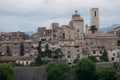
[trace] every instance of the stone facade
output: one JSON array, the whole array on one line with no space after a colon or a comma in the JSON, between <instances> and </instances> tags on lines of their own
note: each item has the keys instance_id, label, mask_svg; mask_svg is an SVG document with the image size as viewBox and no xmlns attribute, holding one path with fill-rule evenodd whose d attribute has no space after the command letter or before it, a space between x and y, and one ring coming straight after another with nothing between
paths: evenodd
<instances>
[{"instance_id":1,"label":"stone facade","mask_svg":"<svg viewBox=\"0 0 120 80\"><path fill-rule=\"evenodd\" d=\"M26 39L30 39L28 38L30 37L23 32L7 32L9 33L5 32L7 33L1 33L0 40L0 51L2 55L7 56L20 56L20 44L26 40Z\"/></svg>"},{"instance_id":2,"label":"stone facade","mask_svg":"<svg viewBox=\"0 0 120 80\"><path fill-rule=\"evenodd\" d=\"M97 8L92 8L90 11L90 25L86 24L85 27L85 33L84 30L84 20L78 12L76 9L75 13L72 16L68 24L59 26L59 23L52 23L50 27L50 29L46 29L46 27L38 27L38 28L35 34L32 35L31 38L29 36L22 32L18 32L2 33L0 35L0 49L1 55L8 56L13 56L15 57L20 56L24 56L28 57L33 56L37 56L38 52L38 45L40 40L41 42L41 48L42 52L45 52L46 48L46 45L48 45L53 54L55 50L59 48L61 49L63 55L62 59L64 59L68 61L67 63L73 63L73 61L77 58L81 58L90 56L94 56L99 60L100 60L99 57L102 56L103 52L101 48L101 47L105 46L107 50L116 50L116 47L118 43L119 37L120 39L119 33L119 29L115 29L106 33L100 32L99 29L99 9ZM92 33L89 31L89 27L93 25L95 25L98 29L98 31L94 33ZM112 53L108 51L110 55ZM116 53L117 55L117 52ZM110 57L111 59L111 56Z\"/></svg>"},{"instance_id":3,"label":"stone facade","mask_svg":"<svg viewBox=\"0 0 120 80\"><path fill-rule=\"evenodd\" d=\"M99 30L99 9L97 8L91 8L90 11L90 26L95 25L98 30Z\"/></svg>"}]
</instances>

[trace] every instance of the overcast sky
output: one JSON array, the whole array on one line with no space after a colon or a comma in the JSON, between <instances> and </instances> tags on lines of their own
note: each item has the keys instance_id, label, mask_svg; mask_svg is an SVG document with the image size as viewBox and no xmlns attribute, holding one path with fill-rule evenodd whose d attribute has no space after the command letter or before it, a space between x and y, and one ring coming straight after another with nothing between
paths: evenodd
<instances>
[{"instance_id":1,"label":"overcast sky","mask_svg":"<svg viewBox=\"0 0 120 80\"><path fill-rule=\"evenodd\" d=\"M44 26L48 28L52 22L56 22L60 23L60 25L68 24L69 20L70 22L71 17L75 10L78 10L78 12L85 21L85 24L89 24L90 20L89 11L90 13L90 8L94 7L98 7L99 8L100 20L100 27L105 27L110 26L114 24L120 24L120 0L0 0L0 31L34 31L38 28L36 27L44 27Z\"/></svg>"}]
</instances>

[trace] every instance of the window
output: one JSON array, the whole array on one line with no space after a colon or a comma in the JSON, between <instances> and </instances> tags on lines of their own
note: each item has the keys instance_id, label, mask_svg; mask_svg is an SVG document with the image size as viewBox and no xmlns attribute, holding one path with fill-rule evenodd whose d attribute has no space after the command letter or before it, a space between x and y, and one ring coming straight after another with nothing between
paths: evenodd
<instances>
[{"instance_id":1,"label":"window","mask_svg":"<svg viewBox=\"0 0 120 80\"><path fill-rule=\"evenodd\" d=\"M113 56L115 56L115 53L113 53Z\"/></svg>"},{"instance_id":2,"label":"window","mask_svg":"<svg viewBox=\"0 0 120 80\"><path fill-rule=\"evenodd\" d=\"M28 61L27 60L26 65L28 65Z\"/></svg>"},{"instance_id":3,"label":"window","mask_svg":"<svg viewBox=\"0 0 120 80\"><path fill-rule=\"evenodd\" d=\"M56 37L55 33L54 35L53 33L53 37Z\"/></svg>"},{"instance_id":4,"label":"window","mask_svg":"<svg viewBox=\"0 0 120 80\"><path fill-rule=\"evenodd\" d=\"M65 33L63 33L63 39L65 39Z\"/></svg>"},{"instance_id":5,"label":"window","mask_svg":"<svg viewBox=\"0 0 120 80\"><path fill-rule=\"evenodd\" d=\"M72 56L69 55L66 57L70 58Z\"/></svg>"},{"instance_id":6,"label":"window","mask_svg":"<svg viewBox=\"0 0 120 80\"><path fill-rule=\"evenodd\" d=\"M111 61L114 61L116 59L113 57L112 56Z\"/></svg>"},{"instance_id":7,"label":"window","mask_svg":"<svg viewBox=\"0 0 120 80\"><path fill-rule=\"evenodd\" d=\"M95 51L93 51L93 54L95 54Z\"/></svg>"},{"instance_id":8,"label":"window","mask_svg":"<svg viewBox=\"0 0 120 80\"><path fill-rule=\"evenodd\" d=\"M120 52L118 52L117 55L117 57L120 57Z\"/></svg>"},{"instance_id":9,"label":"window","mask_svg":"<svg viewBox=\"0 0 120 80\"><path fill-rule=\"evenodd\" d=\"M96 12L95 10L94 15L96 18Z\"/></svg>"},{"instance_id":10,"label":"window","mask_svg":"<svg viewBox=\"0 0 120 80\"><path fill-rule=\"evenodd\" d=\"M75 46L75 48L79 48L79 46Z\"/></svg>"}]
</instances>

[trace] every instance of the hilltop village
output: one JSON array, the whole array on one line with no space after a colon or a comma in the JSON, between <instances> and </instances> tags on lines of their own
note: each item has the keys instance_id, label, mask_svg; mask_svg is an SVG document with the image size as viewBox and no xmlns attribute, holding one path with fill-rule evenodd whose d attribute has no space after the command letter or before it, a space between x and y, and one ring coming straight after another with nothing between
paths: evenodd
<instances>
[{"instance_id":1,"label":"hilltop village","mask_svg":"<svg viewBox=\"0 0 120 80\"><path fill-rule=\"evenodd\" d=\"M105 33L100 31L99 20L99 9L97 8L91 8L90 11L90 25L84 23L84 20L77 10L75 12L72 16L69 22L65 25L60 26L59 23L51 23L50 29L48 29L45 27L38 27L36 33L30 36L26 34L23 32L1 32L0 35L0 59L1 59L6 62L15 62L21 64L28 65L35 60L40 50L41 54L41 58L44 60L50 60L54 58L58 58L65 61L69 64L73 64L73 63L76 59L90 57L94 57L98 62L102 62L102 61L101 57L104 55L104 51L106 51L108 58L108 59L110 62L115 61L120 61L120 29L119 27L112 29Z\"/></svg>"}]
</instances>

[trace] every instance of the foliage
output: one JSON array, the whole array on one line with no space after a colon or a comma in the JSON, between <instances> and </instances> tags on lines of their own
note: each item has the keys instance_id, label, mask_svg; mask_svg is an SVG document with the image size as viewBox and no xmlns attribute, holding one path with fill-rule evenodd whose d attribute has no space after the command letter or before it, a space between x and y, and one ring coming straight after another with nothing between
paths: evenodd
<instances>
[{"instance_id":1,"label":"foliage","mask_svg":"<svg viewBox=\"0 0 120 80\"><path fill-rule=\"evenodd\" d=\"M72 62L76 64L79 59L77 58Z\"/></svg>"},{"instance_id":2,"label":"foliage","mask_svg":"<svg viewBox=\"0 0 120 80\"><path fill-rule=\"evenodd\" d=\"M37 50L38 50L38 54L35 60L35 65L38 66L42 65L41 52L41 41L39 41L39 44Z\"/></svg>"},{"instance_id":3,"label":"foliage","mask_svg":"<svg viewBox=\"0 0 120 80\"><path fill-rule=\"evenodd\" d=\"M46 72L47 76L47 80L70 80L70 67L66 64L61 63L63 64L61 64L49 63L46 68L47 74Z\"/></svg>"},{"instance_id":4,"label":"foliage","mask_svg":"<svg viewBox=\"0 0 120 80\"><path fill-rule=\"evenodd\" d=\"M20 67L25 66L24 64L16 63L15 62L14 66L22 66Z\"/></svg>"},{"instance_id":5,"label":"foliage","mask_svg":"<svg viewBox=\"0 0 120 80\"><path fill-rule=\"evenodd\" d=\"M38 48L37 47L38 51L38 54L41 55L41 41L39 41Z\"/></svg>"},{"instance_id":6,"label":"foliage","mask_svg":"<svg viewBox=\"0 0 120 80\"><path fill-rule=\"evenodd\" d=\"M102 66L97 69L97 73L99 80L116 80L117 76L117 73L115 69L111 66Z\"/></svg>"},{"instance_id":7,"label":"foliage","mask_svg":"<svg viewBox=\"0 0 120 80\"><path fill-rule=\"evenodd\" d=\"M101 57L100 56L101 61L108 61L108 54L106 48L103 46L102 48L104 52L103 53Z\"/></svg>"},{"instance_id":8,"label":"foliage","mask_svg":"<svg viewBox=\"0 0 120 80\"><path fill-rule=\"evenodd\" d=\"M55 59L56 59L60 58L61 54L59 53L61 53L61 49L59 48L57 48L54 53L56 54L52 57Z\"/></svg>"},{"instance_id":9,"label":"foliage","mask_svg":"<svg viewBox=\"0 0 120 80\"><path fill-rule=\"evenodd\" d=\"M76 75L78 80L96 80L96 78L97 78L95 73L96 69L96 67L94 63L89 59L88 58L85 58L78 60L75 66Z\"/></svg>"},{"instance_id":10,"label":"foliage","mask_svg":"<svg viewBox=\"0 0 120 80\"><path fill-rule=\"evenodd\" d=\"M88 58L92 61L96 63L97 62L99 61L93 56L88 56Z\"/></svg>"},{"instance_id":11,"label":"foliage","mask_svg":"<svg viewBox=\"0 0 120 80\"><path fill-rule=\"evenodd\" d=\"M0 66L0 80L13 80L12 77L13 79L13 75L14 71L11 65L3 63L1 63Z\"/></svg>"},{"instance_id":12,"label":"foliage","mask_svg":"<svg viewBox=\"0 0 120 80\"><path fill-rule=\"evenodd\" d=\"M42 64L42 60L40 54L38 54L35 60L35 65L37 66L41 66Z\"/></svg>"},{"instance_id":13,"label":"foliage","mask_svg":"<svg viewBox=\"0 0 120 80\"><path fill-rule=\"evenodd\" d=\"M89 30L93 33L94 33L98 30L97 29L95 25L90 26L90 29Z\"/></svg>"},{"instance_id":14,"label":"foliage","mask_svg":"<svg viewBox=\"0 0 120 80\"><path fill-rule=\"evenodd\" d=\"M24 45L22 41L20 44L20 56L23 56L24 54Z\"/></svg>"},{"instance_id":15,"label":"foliage","mask_svg":"<svg viewBox=\"0 0 120 80\"><path fill-rule=\"evenodd\" d=\"M0 56L2 56L2 52L0 52Z\"/></svg>"}]
</instances>

